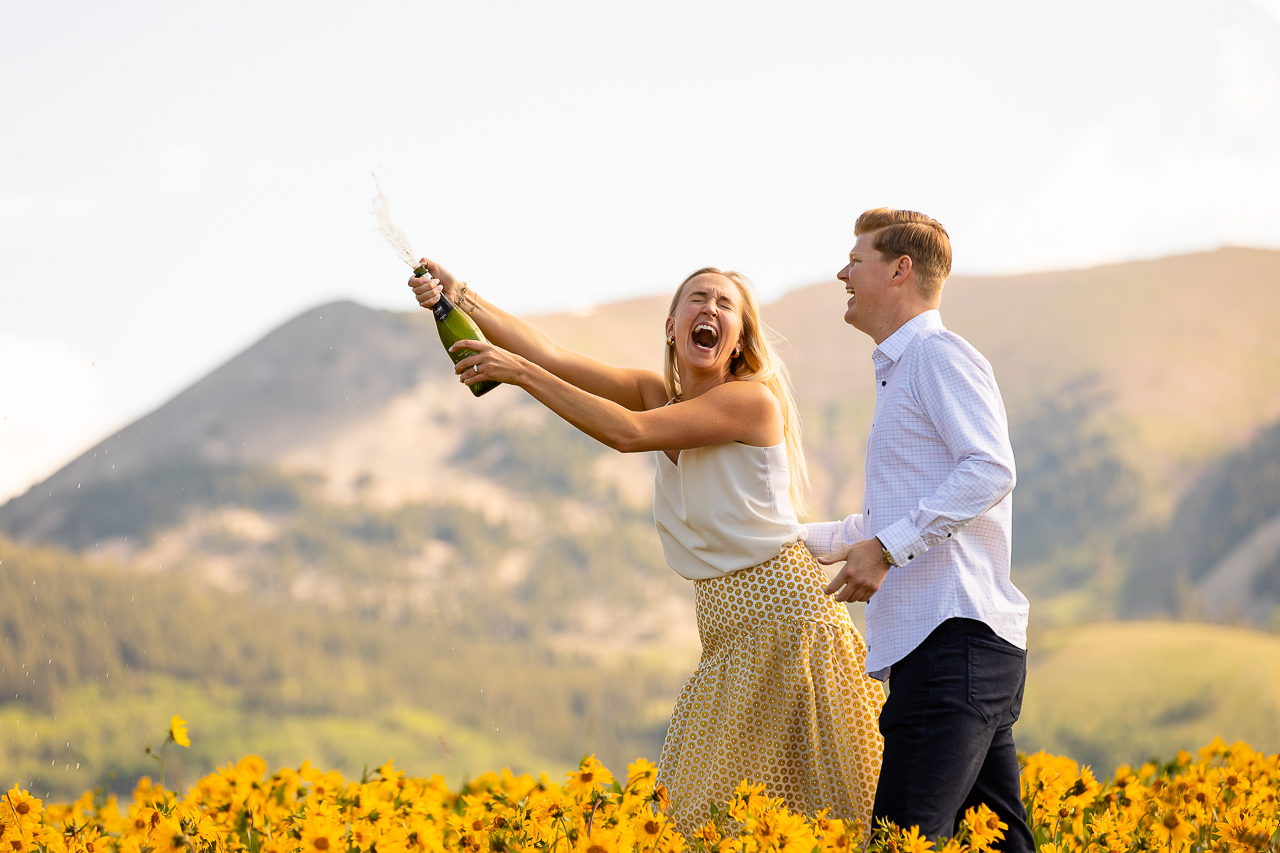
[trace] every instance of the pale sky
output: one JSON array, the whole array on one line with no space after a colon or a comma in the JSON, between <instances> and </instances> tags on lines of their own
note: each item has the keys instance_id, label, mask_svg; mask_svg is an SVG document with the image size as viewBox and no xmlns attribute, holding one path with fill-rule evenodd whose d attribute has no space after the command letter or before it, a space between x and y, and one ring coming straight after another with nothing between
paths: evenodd
<instances>
[{"instance_id":1,"label":"pale sky","mask_svg":"<svg viewBox=\"0 0 1280 853\"><path fill-rule=\"evenodd\" d=\"M690 270L710 263L750 274L766 299L834 275L852 242L852 222L864 208L883 205L924 210L949 227L959 273L997 273L1078 266L1235 245L1280 247L1280 0L1034 3L878 2L596 2L126 3L3 3L0 13L0 502L46 476L110 431L151 410L277 325L320 302L342 298L408 311L407 269L380 244L371 211L376 168L396 219L415 244L503 306L526 312L557 310L672 289Z\"/></svg>"}]
</instances>

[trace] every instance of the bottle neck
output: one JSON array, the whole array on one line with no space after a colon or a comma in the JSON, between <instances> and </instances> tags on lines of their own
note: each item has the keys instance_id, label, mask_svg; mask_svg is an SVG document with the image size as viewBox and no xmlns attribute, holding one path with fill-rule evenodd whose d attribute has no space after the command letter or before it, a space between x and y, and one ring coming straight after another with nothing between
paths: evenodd
<instances>
[{"instance_id":1,"label":"bottle neck","mask_svg":"<svg viewBox=\"0 0 1280 853\"><path fill-rule=\"evenodd\" d=\"M446 297L441 293L438 300L431 309L437 322L443 322L455 308L455 305Z\"/></svg>"}]
</instances>

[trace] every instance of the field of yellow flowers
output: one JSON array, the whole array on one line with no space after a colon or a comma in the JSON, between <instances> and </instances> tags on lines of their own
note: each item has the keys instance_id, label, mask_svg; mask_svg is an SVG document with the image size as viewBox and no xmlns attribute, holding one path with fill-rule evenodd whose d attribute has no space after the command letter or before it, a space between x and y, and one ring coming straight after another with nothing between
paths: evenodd
<instances>
[{"instance_id":1,"label":"field of yellow flowers","mask_svg":"<svg viewBox=\"0 0 1280 853\"><path fill-rule=\"evenodd\" d=\"M267 775L265 762L253 755L202 778L184 797L144 778L137 786L133 802L122 809L115 798L88 792L71 804L45 804L14 784L0 804L0 853L404 853L540 851L546 853L850 853L857 849L900 852L934 850L935 846L912 829L854 826L820 815L809 818L791 813L760 786L743 783L713 821L687 839L675 832L664 813L668 801L651 762L638 759L618 778L589 755L563 784L509 773L485 774L453 793L440 777L411 779L388 763L355 782L307 765ZM1241 742L1231 747L1217 739L1194 756L1184 752L1167 765L1120 766L1107 782L1070 760L1042 753L1027 757L1022 773L1023 797L1041 853L1064 851L1257 851L1278 849L1276 792L1280 779L1280 756L1257 753ZM944 851L984 851L999 843L1005 826L984 807L969 812L959 834L936 849ZM182 745L186 729L176 725L169 739Z\"/></svg>"}]
</instances>

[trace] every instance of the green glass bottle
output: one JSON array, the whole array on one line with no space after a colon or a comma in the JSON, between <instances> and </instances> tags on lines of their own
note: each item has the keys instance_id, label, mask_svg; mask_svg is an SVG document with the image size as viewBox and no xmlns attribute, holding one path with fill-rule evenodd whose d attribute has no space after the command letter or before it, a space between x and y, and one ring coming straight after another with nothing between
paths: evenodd
<instances>
[{"instance_id":1,"label":"green glass bottle","mask_svg":"<svg viewBox=\"0 0 1280 853\"><path fill-rule=\"evenodd\" d=\"M438 333L446 351L455 364L476 353L469 349L450 351L452 345L461 340L488 341L474 321L441 293L438 301L431 309L437 324ZM495 381L482 381L468 386L473 394L478 397L502 384ZM413 270L416 277L430 276L429 271L424 265Z\"/></svg>"}]
</instances>

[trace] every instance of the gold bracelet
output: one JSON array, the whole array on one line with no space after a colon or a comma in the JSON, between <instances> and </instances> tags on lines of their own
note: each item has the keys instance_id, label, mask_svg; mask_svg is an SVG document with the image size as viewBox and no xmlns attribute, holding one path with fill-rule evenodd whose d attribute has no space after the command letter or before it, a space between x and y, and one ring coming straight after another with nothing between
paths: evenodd
<instances>
[{"instance_id":1,"label":"gold bracelet","mask_svg":"<svg viewBox=\"0 0 1280 853\"><path fill-rule=\"evenodd\" d=\"M471 290L468 282L464 282L462 291L460 295L460 304L463 304L463 310L470 316L478 306L475 292ZM467 310L464 303L468 298L471 304L470 310Z\"/></svg>"}]
</instances>

